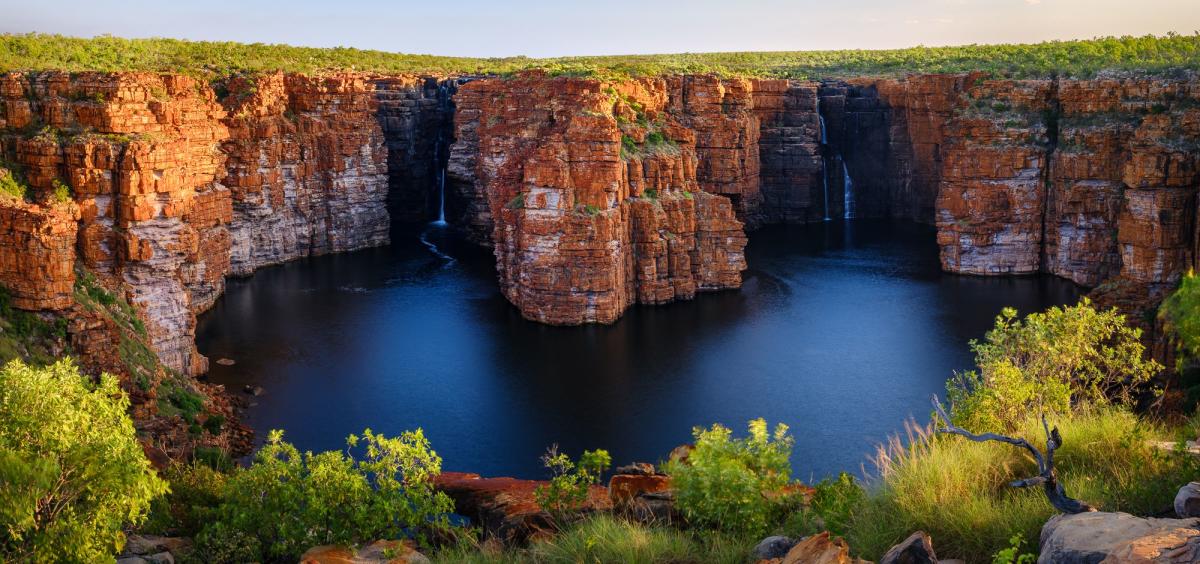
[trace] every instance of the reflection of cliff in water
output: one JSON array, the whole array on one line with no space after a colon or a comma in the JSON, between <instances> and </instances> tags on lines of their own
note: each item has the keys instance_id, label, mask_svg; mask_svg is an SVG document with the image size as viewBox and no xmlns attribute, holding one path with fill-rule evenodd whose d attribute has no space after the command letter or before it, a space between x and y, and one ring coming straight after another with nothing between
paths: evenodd
<instances>
[{"instance_id":1,"label":"reflection of cliff in water","mask_svg":"<svg viewBox=\"0 0 1200 564\"><path fill-rule=\"evenodd\" d=\"M747 250L750 267L741 290L701 294L696 300L660 306L636 306L612 326L552 327L527 321L497 293L492 254L441 230L424 230L427 239L455 262L439 259L417 240L426 226L394 229L392 247L304 260L262 270L250 279L232 281L226 295L200 322L201 352L238 361L234 367L214 366L211 378L235 391L250 383L266 390L245 418L258 431L281 427L303 449L339 449L346 434L368 428L389 433L423 426L449 469L539 477L538 455L553 442L573 453L585 448L608 448L618 461L655 460L690 438L691 426L720 422L738 428L755 416L792 425L798 440L793 462L800 479L858 468L874 443L900 428L906 416L925 416L929 394L940 391L952 370L971 366L966 341L982 335L1002 306L1029 311L1076 300L1072 284L1048 277L982 278L942 274L931 226L860 220L756 231Z\"/></svg>"}]
</instances>

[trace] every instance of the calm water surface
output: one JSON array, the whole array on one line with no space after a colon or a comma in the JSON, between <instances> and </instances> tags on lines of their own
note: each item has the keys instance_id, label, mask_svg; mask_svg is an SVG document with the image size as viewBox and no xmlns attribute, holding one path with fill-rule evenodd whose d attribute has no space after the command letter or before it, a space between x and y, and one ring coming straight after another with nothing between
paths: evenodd
<instances>
[{"instance_id":1,"label":"calm water surface","mask_svg":"<svg viewBox=\"0 0 1200 564\"><path fill-rule=\"evenodd\" d=\"M743 432L746 421L759 416L791 426L797 441L792 463L798 479L819 478L842 470L859 471L875 444L901 429L906 417L928 418L930 394L941 391L952 371L972 366L967 340L982 336L1002 307L1012 305L1025 312L1077 300L1076 287L1052 277L978 278L941 273L932 227L908 223L859 221L767 228L751 234L744 287L666 306L633 308L613 326L549 327L526 321L497 292L491 253L454 238L444 227L397 228L390 247L304 260L262 270L249 279L231 280L225 296L200 320L198 344L206 356L236 360L236 366L213 365L211 379L237 391L249 383L266 389L244 416L260 436L276 427L303 450L341 449L346 435L367 428L391 434L422 426L449 470L466 470L491 475L542 476L538 456L554 442L573 455L585 448L608 448L617 463L660 460L674 446L689 441L692 426L720 422Z\"/></svg>"}]
</instances>

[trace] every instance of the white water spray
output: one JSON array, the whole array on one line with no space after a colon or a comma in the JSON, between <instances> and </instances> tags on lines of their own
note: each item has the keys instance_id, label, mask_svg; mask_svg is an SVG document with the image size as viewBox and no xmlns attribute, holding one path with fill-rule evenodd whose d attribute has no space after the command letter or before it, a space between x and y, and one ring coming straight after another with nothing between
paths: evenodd
<instances>
[{"instance_id":1,"label":"white water spray","mask_svg":"<svg viewBox=\"0 0 1200 564\"><path fill-rule=\"evenodd\" d=\"M844 200L845 204L844 211L844 219L852 219L854 215L853 183L848 171L845 161L843 161L844 185Z\"/></svg>"}]
</instances>

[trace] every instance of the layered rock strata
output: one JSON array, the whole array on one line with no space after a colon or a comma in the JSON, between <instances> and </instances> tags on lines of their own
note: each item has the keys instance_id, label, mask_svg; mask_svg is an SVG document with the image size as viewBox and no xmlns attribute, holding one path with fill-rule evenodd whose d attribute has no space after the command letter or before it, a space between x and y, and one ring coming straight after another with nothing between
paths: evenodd
<instances>
[{"instance_id":1,"label":"layered rock strata","mask_svg":"<svg viewBox=\"0 0 1200 564\"><path fill-rule=\"evenodd\" d=\"M18 308L63 309L69 304L75 261L118 286L145 321L153 348L165 365L187 375L205 372L207 363L194 347L195 315L211 306L223 290L225 276L250 274L255 268L313 254L349 250L388 243L388 179L383 132L376 118L375 83L356 75L309 77L274 74L229 80L222 101L209 85L184 76L140 73L11 74L0 77L0 156L16 170L46 211L65 196L78 206L78 223L50 220L54 213L16 205L0 217L6 244L0 258L0 282L15 292Z\"/></svg>"},{"instance_id":2,"label":"layered rock strata","mask_svg":"<svg viewBox=\"0 0 1200 564\"><path fill-rule=\"evenodd\" d=\"M749 153L757 171L757 153L740 145L757 138L742 126L755 123L754 117L734 108L733 137L726 137L715 124L723 119L721 82L651 79L615 83L534 75L512 80L479 80L463 85L458 95L457 142L451 152L450 165L461 195L476 209L487 208L467 225L478 233L490 226L501 290L529 319L552 324L611 323L634 303L654 304L692 298L699 291L739 287L746 239L730 200L705 190L743 194L742 175ZM746 84L740 85L738 100L749 100ZM698 179L701 166L709 172L707 185ZM685 100L671 94L682 90L689 93Z\"/></svg>"}]
</instances>

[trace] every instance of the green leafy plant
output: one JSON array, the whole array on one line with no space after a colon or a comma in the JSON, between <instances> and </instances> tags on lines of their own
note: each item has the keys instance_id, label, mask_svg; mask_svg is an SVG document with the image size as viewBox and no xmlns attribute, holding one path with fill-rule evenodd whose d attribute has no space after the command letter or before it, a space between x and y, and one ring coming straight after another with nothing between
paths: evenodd
<instances>
[{"instance_id":1,"label":"green leafy plant","mask_svg":"<svg viewBox=\"0 0 1200 564\"><path fill-rule=\"evenodd\" d=\"M849 531L855 510L860 507L866 497L866 491L852 475L842 471L837 478L826 478L814 485L814 491L808 505L791 515L785 528L789 533L798 536L805 536L828 530L834 536L845 536Z\"/></svg>"},{"instance_id":2,"label":"green leafy plant","mask_svg":"<svg viewBox=\"0 0 1200 564\"><path fill-rule=\"evenodd\" d=\"M52 188L53 186L52 197L53 201L60 204L72 201L73 197L73 192L69 186L56 178L52 180Z\"/></svg>"},{"instance_id":3,"label":"green leafy plant","mask_svg":"<svg viewBox=\"0 0 1200 564\"><path fill-rule=\"evenodd\" d=\"M587 500L590 487L600 482L603 474L611 465L611 455L605 450L584 451L578 461L573 462L566 454L558 452L558 446L554 445L548 449L542 458L543 465L551 471L552 476L548 484L538 487L535 491L535 499L540 507L561 523L566 521L570 513L579 509Z\"/></svg>"},{"instance_id":4,"label":"green leafy plant","mask_svg":"<svg viewBox=\"0 0 1200 564\"><path fill-rule=\"evenodd\" d=\"M983 340L970 342L979 370L957 374L947 385L953 423L977 432L1013 430L1031 413L1046 413L1053 416L1066 414L1083 405L1129 402L1134 390L1161 370L1161 366L1151 359L1145 359L1140 330L1129 327L1117 310L1097 311L1086 298L1074 306L1056 307L1018 319L1015 309L1005 308Z\"/></svg>"},{"instance_id":5,"label":"green leafy plant","mask_svg":"<svg viewBox=\"0 0 1200 564\"><path fill-rule=\"evenodd\" d=\"M18 200L25 200L27 193L27 188L18 180L13 172L6 168L0 168L0 196Z\"/></svg>"},{"instance_id":6,"label":"green leafy plant","mask_svg":"<svg viewBox=\"0 0 1200 564\"><path fill-rule=\"evenodd\" d=\"M295 560L309 547L326 544L354 544L381 538L396 538L414 534L420 537L449 526L447 516L453 509L451 500L443 493L434 490L433 477L440 472L441 461L420 429L406 432L393 439L366 429L361 437L352 435L347 438L347 451L301 452L283 440L282 431L273 431L249 468L236 470L228 477L219 507L197 537L197 549L203 557L213 560L236 547L229 546L229 538L253 538L255 542L242 545L255 547L245 560ZM349 451L362 449L362 458L356 458Z\"/></svg>"},{"instance_id":7,"label":"green leafy plant","mask_svg":"<svg viewBox=\"0 0 1200 564\"><path fill-rule=\"evenodd\" d=\"M765 419L755 419L748 424L748 437L734 439L729 429L717 423L707 429L697 427L693 431L695 446L685 461L671 460L666 467L675 487L677 505L689 522L749 536L760 536L779 523L790 501L785 490L790 483L790 455L794 440L788 433L787 425L780 424L769 434Z\"/></svg>"},{"instance_id":8,"label":"green leafy plant","mask_svg":"<svg viewBox=\"0 0 1200 564\"><path fill-rule=\"evenodd\" d=\"M524 208L525 200L525 192L519 193L507 203L505 207L511 210L515 210Z\"/></svg>"},{"instance_id":9,"label":"green leafy plant","mask_svg":"<svg viewBox=\"0 0 1200 564\"><path fill-rule=\"evenodd\" d=\"M1009 538L1010 546L996 552L993 557L993 564L1034 564L1037 559L1037 554L1029 553L1022 553L1021 550L1025 543L1023 535L1019 533Z\"/></svg>"},{"instance_id":10,"label":"green leafy plant","mask_svg":"<svg viewBox=\"0 0 1200 564\"><path fill-rule=\"evenodd\" d=\"M14 360L0 369L0 501L0 560L47 562L51 561L90 562L111 559L124 543L123 527L142 523L153 498L166 492L166 485L153 471L138 442L134 426L127 413L129 402L113 377L104 374L97 382L81 375L72 360L66 359L39 369Z\"/></svg>"}]
</instances>

